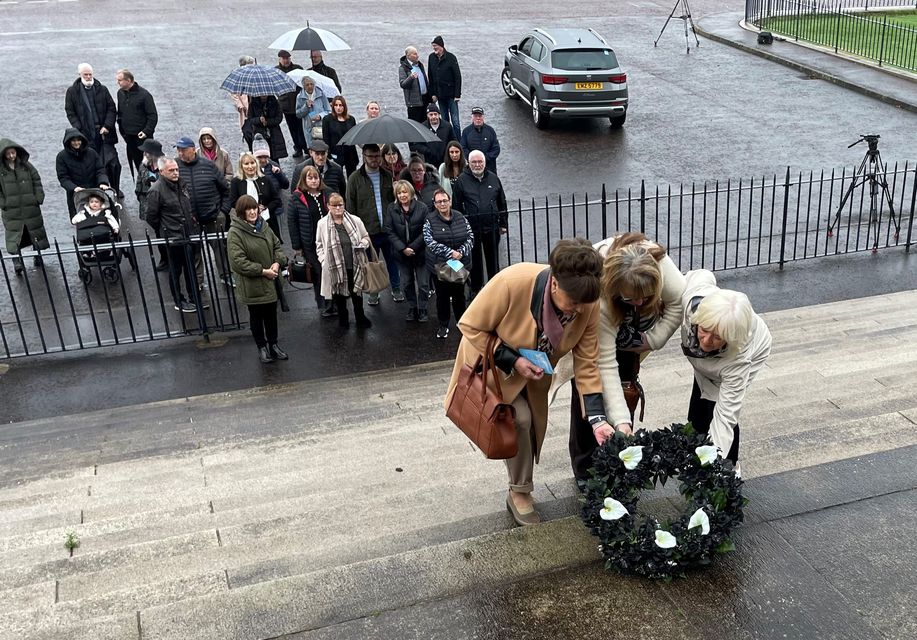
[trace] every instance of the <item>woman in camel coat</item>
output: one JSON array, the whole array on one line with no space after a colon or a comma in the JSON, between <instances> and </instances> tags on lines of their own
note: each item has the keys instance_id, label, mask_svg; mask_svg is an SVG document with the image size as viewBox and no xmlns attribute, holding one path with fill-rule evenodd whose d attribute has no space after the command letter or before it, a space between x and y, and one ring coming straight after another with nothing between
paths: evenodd
<instances>
[{"instance_id":1,"label":"woman in camel coat","mask_svg":"<svg viewBox=\"0 0 917 640\"><path fill-rule=\"evenodd\" d=\"M544 351L553 365L564 355L571 351L580 396L578 400L596 440L601 443L614 432L605 420L601 381L597 366L600 280L602 267L601 258L585 239L560 240L550 255L550 266L528 263L517 264L500 271L481 291L463 315L458 325L462 335L446 399L448 407L462 367L472 365L483 352L489 337L495 334L500 341L494 352L495 363L505 377L501 383L504 401L515 408L519 449L516 456L506 461L509 478L508 509L520 526L540 522L531 497L533 466L539 458L547 427L549 376L540 368L520 355L519 348Z\"/></svg>"}]
</instances>

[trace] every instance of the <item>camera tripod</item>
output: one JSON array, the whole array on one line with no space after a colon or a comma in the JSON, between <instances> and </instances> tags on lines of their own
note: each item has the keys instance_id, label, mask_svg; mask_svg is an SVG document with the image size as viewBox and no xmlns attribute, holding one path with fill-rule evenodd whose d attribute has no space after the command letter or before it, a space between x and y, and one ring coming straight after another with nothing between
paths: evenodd
<instances>
[{"instance_id":1,"label":"camera tripod","mask_svg":"<svg viewBox=\"0 0 917 640\"><path fill-rule=\"evenodd\" d=\"M688 25L690 24L691 30L694 36L697 45L699 48L699 41L696 31L690 8L687 0L677 0L673 8L657 38L654 42L654 47L657 45L669 23L673 18L682 20L684 24L684 32L686 43L686 53L690 54L690 47L688 33ZM681 16L674 16L675 12L681 7Z\"/></svg>"},{"instance_id":2,"label":"camera tripod","mask_svg":"<svg viewBox=\"0 0 917 640\"><path fill-rule=\"evenodd\" d=\"M869 242L869 234L874 232L872 252L876 252L878 248L881 219L881 212L883 201L887 202L889 209L889 218L895 229L895 240L897 240L900 232L900 222L894 208L893 200L886 180L885 167L878 149L879 135L861 135L860 139L849 145L850 148L865 141L868 146L867 152L859 166L853 174L852 180L843 197L833 219L829 224L827 232L828 236L833 236L834 228L839 225L841 215L845 205L852 196L857 187L868 182L870 190L870 199L869 220L867 230L867 246Z\"/></svg>"}]
</instances>

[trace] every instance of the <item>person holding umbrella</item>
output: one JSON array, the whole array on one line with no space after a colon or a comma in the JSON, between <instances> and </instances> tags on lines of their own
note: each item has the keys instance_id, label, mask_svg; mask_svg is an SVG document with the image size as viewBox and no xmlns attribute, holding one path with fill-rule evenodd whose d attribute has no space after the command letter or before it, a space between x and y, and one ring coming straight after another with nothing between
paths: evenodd
<instances>
[{"instance_id":1,"label":"person holding umbrella","mask_svg":"<svg viewBox=\"0 0 917 640\"><path fill-rule=\"evenodd\" d=\"M296 107L299 90L281 95L279 101L282 112L294 144L294 152L292 157L297 159L303 156L304 150L308 148L299 117L296 112ZM302 70L301 66L292 62L290 51L282 49L278 53L278 64L274 67L285 73L295 70Z\"/></svg>"},{"instance_id":2,"label":"person holding umbrella","mask_svg":"<svg viewBox=\"0 0 917 640\"><path fill-rule=\"evenodd\" d=\"M325 29L312 27L307 20L307 27L294 29L286 32L272 42L269 48L274 49L284 49L290 51L310 51L312 66L310 70L322 75L332 80L339 95L342 91L336 71L323 62L322 51L339 51L352 49L348 43L335 33Z\"/></svg>"},{"instance_id":3,"label":"person holding umbrella","mask_svg":"<svg viewBox=\"0 0 917 640\"><path fill-rule=\"evenodd\" d=\"M287 156L286 144L279 126L284 117L276 96L297 91L297 84L285 73L276 68L253 64L246 64L233 70L221 84L221 88L231 93L248 97L248 108L242 124L243 136L250 150L256 134L261 134L269 143L272 159L278 160Z\"/></svg>"},{"instance_id":4,"label":"person holding umbrella","mask_svg":"<svg viewBox=\"0 0 917 640\"><path fill-rule=\"evenodd\" d=\"M311 149L313 140L313 128L318 127L321 134L321 123L323 118L331 112L331 107L325 92L315 81L312 77L306 75L301 79L302 90L295 99L295 114L300 121L300 128L306 148Z\"/></svg>"}]
</instances>

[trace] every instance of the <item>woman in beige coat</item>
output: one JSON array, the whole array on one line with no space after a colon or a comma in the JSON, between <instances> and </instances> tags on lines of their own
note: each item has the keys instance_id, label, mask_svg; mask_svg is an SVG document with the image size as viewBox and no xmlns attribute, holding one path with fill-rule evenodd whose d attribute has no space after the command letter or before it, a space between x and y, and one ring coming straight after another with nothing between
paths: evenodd
<instances>
[{"instance_id":1,"label":"woman in beige coat","mask_svg":"<svg viewBox=\"0 0 917 640\"><path fill-rule=\"evenodd\" d=\"M494 352L495 363L507 377L501 382L504 400L515 408L519 448L516 456L506 461L509 479L507 508L520 526L539 523L531 495L533 488L533 465L538 461L547 426L549 378L542 369L520 355L519 349L536 349L545 353L553 366L567 353L572 352L572 363L579 385L577 402L588 422L584 430L599 444L614 431L605 419L600 379L596 364L598 357L597 339L601 266L601 259L586 239L559 240L550 256L550 266L528 263L519 263L500 271L481 291L464 313L458 325L462 335L446 399L448 408L462 367L467 364L472 366L484 351L489 337L494 334L500 341Z\"/></svg>"}]
</instances>

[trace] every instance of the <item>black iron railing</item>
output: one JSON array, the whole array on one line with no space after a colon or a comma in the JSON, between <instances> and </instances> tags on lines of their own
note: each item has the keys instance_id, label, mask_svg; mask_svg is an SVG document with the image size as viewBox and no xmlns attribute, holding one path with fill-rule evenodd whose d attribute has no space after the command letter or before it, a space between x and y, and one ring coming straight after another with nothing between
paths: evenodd
<instances>
[{"instance_id":1,"label":"black iron railing","mask_svg":"<svg viewBox=\"0 0 917 640\"><path fill-rule=\"evenodd\" d=\"M908 252L912 242L917 191L917 168L908 163L877 174L875 182L852 170L801 173L790 170L758 178L615 190L601 186L596 193L517 201L508 213L508 231L500 247L500 262L505 265L521 261L546 262L551 248L562 237L582 236L595 242L624 231L640 231L664 245L682 271L700 268L721 271L764 265L779 265L812 258L899 247ZM241 318L232 287L221 279L221 264L227 264L223 234L215 237L196 238L184 255L200 286L192 291L193 314L175 310L167 272L155 271L160 241L147 238L97 246L57 245L41 253L44 268L31 266L35 252L25 251L22 256L27 268L16 276L13 255L0 255L0 358L140 342L244 328L247 317ZM120 262L105 257L105 251L120 254ZM880 186L886 180L890 205Z\"/></svg>"},{"instance_id":2,"label":"black iron railing","mask_svg":"<svg viewBox=\"0 0 917 640\"><path fill-rule=\"evenodd\" d=\"M917 9L915 0L828 1L780 0L746 0L745 21L761 29L774 32L798 41L808 42L874 61L880 66L891 66L917 72L917 29L901 21L892 10Z\"/></svg>"}]
</instances>

